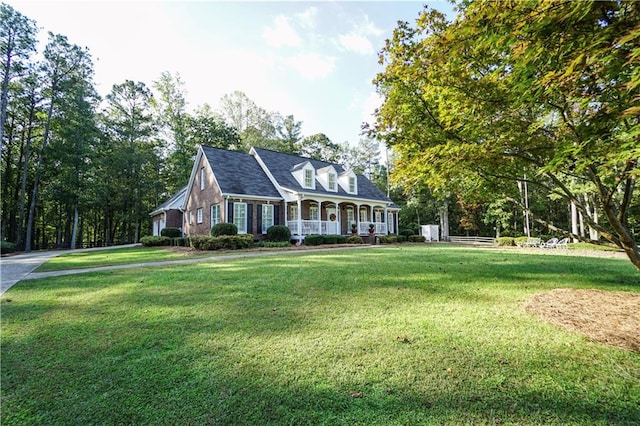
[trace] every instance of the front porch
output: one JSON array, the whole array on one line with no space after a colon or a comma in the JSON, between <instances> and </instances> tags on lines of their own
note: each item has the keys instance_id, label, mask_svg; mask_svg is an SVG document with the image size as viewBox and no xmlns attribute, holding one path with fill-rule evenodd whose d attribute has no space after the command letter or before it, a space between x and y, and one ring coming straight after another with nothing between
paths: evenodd
<instances>
[{"instance_id":1,"label":"front porch","mask_svg":"<svg viewBox=\"0 0 640 426\"><path fill-rule=\"evenodd\" d=\"M386 235L395 233L397 229L398 209L394 209L380 205L329 200L313 199L306 199L287 203L286 225L291 231L292 239L303 240L305 236L313 234L328 235L343 235L348 236L353 235L352 229L355 224L356 235L367 236L372 223L375 235Z\"/></svg>"},{"instance_id":2,"label":"front porch","mask_svg":"<svg viewBox=\"0 0 640 426\"><path fill-rule=\"evenodd\" d=\"M349 235L353 232L342 232L339 223L328 221L302 220L300 221L287 221L286 225L289 227L292 235L300 235L304 236L313 234L330 235ZM356 227L358 235L369 235L370 224L374 224L374 233L377 235L387 235L387 224L383 222L360 222Z\"/></svg>"}]
</instances>

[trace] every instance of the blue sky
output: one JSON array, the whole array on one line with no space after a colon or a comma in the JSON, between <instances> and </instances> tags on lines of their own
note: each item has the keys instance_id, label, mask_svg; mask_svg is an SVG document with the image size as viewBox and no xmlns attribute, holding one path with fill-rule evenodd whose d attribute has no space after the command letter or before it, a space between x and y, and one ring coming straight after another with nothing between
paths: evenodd
<instances>
[{"instance_id":1,"label":"blue sky","mask_svg":"<svg viewBox=\"0 0 640 426\"><path fill-rule=\"evenodd\" d=\"M452 6L445 1L347 2L314 1L310 2L112 1L38 1L2 0L33 20L40 26L41 49L46 41L47 31L66 35L72 43L88 47L93 57L98 92L104 97L113 85L128 80L141 81L150 87L163 71L179 74L186 86L189 109L207 103L216 109L222 95L239 90L267 111L276 111L285 116L290 114L303 123L302 130L305 136L322 132L335 142L358 143L361 122L371 121L370 114L379 103L372 80L382 69L377 62L377 55L386 38L390 38L398 20L414 21L425 3L452 16Z\"/></svg>"}]
</instances>

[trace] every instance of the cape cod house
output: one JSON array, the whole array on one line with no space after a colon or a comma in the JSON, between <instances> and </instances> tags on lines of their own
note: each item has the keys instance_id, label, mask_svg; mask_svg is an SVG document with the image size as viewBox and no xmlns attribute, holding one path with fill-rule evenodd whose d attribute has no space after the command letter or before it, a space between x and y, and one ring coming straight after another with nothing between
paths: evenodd
<instances>
[{"instance_id":1,"label":"cape cod house","mask_svg":"<svg viewBox=\"0 0 640 426\"><path fill-rule=\"evenodd\" d=\"M301 239L310 234L333 234L350 235L354 223L358 234L368 235L370 224L374 225L375 234L380 235L396 233L397 229L399 208L364 176L345 169L340 165L259 148L252 148L249 154L205 146L201 146L198 150L188 185L183 195L180 209L183 213L182 231L184 235L207 235L214 224L221 222L235 223L239 233L251 233L259 240L271 225L282 224L288 226L294 239ZM161 226L160 207L154 211L154 232Z\"/></svg>"}]
</instances>

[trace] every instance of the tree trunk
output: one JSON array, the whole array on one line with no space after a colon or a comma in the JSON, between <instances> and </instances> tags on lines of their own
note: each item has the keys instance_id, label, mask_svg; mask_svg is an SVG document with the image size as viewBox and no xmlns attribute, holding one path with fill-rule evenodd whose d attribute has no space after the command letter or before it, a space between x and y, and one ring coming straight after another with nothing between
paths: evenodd
<instances>
[{"instance_id":1,"label":"tree trunk","mask_svg":"<svg viewBox=\"0 0 640 426\"><path fill-rule=\"evenodd\" d=\"M43 138L43 144L38 159L35 172L34 184L32 194L28 216L25 243L25 252L31 252L31 241L33 224L34 222L35 210L39 188L40 172L44 159L44 154L49 140L51 120L54 106L55 96L52 96L48 111ZM55 85L52 89L55 94L56 89Z\"/></svg>"},{"instance_id":2,"label":"tree trunk","mask_svg":"<svg viewBox=\"0 0 640 426\"><path fill-rule=\"evenodd\" d=\"M574 201L570 203L571 213L571 230L572 234L577 235L578 235L578 216L577 207ZM578 238L573 237L572 241L575 243L579 241Z\"/></svg>"},{"instance_id":3,"label":"tree trunk","mask_svg":"<svg viewBox=\"0 0 640 426\"><path fill-rule=\"evenodd\" d=\"M23 236L25 203L26 197L26 189L28 174L28 168L32 138L32 129L35 112L35 103L31 102L30 106L29 117L26 141L24 157L24 161L22 167L22 177L19 201L19 216L16 242L20 247L24 246Z\"/></svg>"},{"instance_id":4,"label":"tree trunk","mask_svg":"<svg viewBox=\"0 0 640 426\"><path fill-rule=\"evenodd\" d=\"M78 225L78 206L76 202L74 210L73 223L71 240L71 244L70 248L73 250L77 249L76 248L77 237Z\"/></svg>"}]
</instances>

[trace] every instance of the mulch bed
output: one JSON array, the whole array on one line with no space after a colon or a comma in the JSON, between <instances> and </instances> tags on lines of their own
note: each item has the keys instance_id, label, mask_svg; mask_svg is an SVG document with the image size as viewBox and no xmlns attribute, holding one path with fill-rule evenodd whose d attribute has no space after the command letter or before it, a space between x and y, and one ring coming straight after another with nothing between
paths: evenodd
<instances>
[{"instance_id":1,"label":"mulch bed","mask_svg":"<svg viewBox=\"0 0 640 426\"><path fill-rule=\"evenodd\" d=\"M640 294L625 292L611 292L599 290L561 289L554 290L536 295L528 300L524 306L525 310L540 317L545 320L564 329L582 334L591 340L640 353Z\"/></svg>"}]
</instances>

